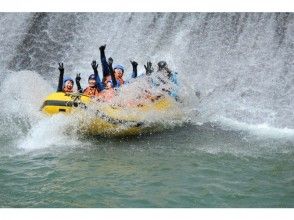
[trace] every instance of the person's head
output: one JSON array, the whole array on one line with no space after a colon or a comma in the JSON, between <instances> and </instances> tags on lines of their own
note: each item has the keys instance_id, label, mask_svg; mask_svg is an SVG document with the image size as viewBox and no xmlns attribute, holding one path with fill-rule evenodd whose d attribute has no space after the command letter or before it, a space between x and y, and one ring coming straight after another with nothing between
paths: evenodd
<instances>
[{"instance_id":1,"label":"person's head","mask_svg":"<svg viewBox=\"0 0 294 220\"><path fill-rule=\"evenodd\" d=\"M165 70L167 68L168 68L166 61L161 61L159 62L158 63L158 71Z\"/></svg>"},{"instance_id":2,"label":"person's head","mask_svg":"<svg viewBox=\"0 0 294 220\"><path fill-rule=\"evenodd\" d=\"M114 69L114 73L116 78L122 78L123 76L124 70L124 66L119 64L115 66Z\"/></svg>"},{"instance_id":3,"label":"person's head","mask_svg":"<svg viewBox=\"0 0 294 220\"><path fill-rule=\"evenodd\" d=\"M105 82L105 88L108 89L112 88L113 86L112 81L108 80Z\"/></svg>"},{"instance_id":4,"label":"person's head","mask_svg":"<svg viewBox=\"0 0 294 220\"><path fill-rule=\"evenodd\" d=\"M63 81L63 90L66 92L72 92L73 90L74 82L72 78L70 77L65 77Z\"/></svg>"},{"instance_id":5,"label":"person's head","mask_svg":"<svg viewBox=\"0 0 294 220\"><path fill-rule=\"evenodd\" d=\"M110 80L111 82L111 75L107 75L109 76L102 77L104 78L102 79L104 84L106 84L106 82Z\"/></svg>"},{"instance_id":6,"label":"person's head","mask_svg":"<svg viewBox=\"0 0 294 220\"><path fill-rule=\"evenodd\" d=\"M169 77L171 72L170 69L169 69L167 64L166 61L161 61L159 62L158 63L158 71L163 73L164 75Z\"/></svg>"},{"instance_id":7,"label":"person's head","mask_svg":"<svg viewBox=\"0 0 294 220\"><path fill-rule=\"evenodd\" d=\"M88 79L88 83L90 87L95 87L96 85L96 78L94 74L91 74Z\"/></svg>"}]
</instances>

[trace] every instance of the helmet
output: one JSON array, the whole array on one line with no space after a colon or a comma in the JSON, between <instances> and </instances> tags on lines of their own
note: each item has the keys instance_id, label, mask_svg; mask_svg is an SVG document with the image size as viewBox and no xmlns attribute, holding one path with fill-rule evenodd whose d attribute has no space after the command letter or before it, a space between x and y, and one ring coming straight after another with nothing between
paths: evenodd
<instances>
[{"instance_id":1,"label":"helmet","mask_svg":"<svg viewBox=\"0 0 294 220\"><path fill-rule=\"evenodd\" d=\"M96 80L96 78L94 74L91 74L88 79L89 80Z\"/></svg>"},{"instance_id":2,"label":"helmet","mask_svg":"<svg viewBox=\"0 0 294 220\"><path fill-rule=\"evenodd\" d=\"M67 81L71 81L73 84L74 86L74 82L72 78L70 77L64 77L63 82L63 84L64 86Z\"/></svg>"},{"instance_id":3,"label":"helmet","mask_svg":"<svg viewBox=\"0 0 294 220\"><path fill-rule=\"evenodd\" d=\"M116 69L121 69L124 74L124 66L120 64L117 65L113 68Z\"/></svg>"},{"instance_id":4,"label":"helmet","mask_svg":"<svg viewBox=\"0 0 294 220\"><path fill-rule=\"evenodd\" d=\"M167 67L167 65L166 61L160 61L159 63L158 61L158 66L159 70L161 70Z\"/></svg>"}]
</instances>

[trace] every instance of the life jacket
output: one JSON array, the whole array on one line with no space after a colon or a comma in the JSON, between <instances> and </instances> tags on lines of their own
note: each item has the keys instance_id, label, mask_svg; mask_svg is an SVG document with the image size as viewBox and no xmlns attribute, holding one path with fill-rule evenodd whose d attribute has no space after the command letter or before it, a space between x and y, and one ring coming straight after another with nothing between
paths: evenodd
<instances>
[{"instance_id":1,"label":"life jacket","mask_svg":"<svg viewBox=\"0 0 294 220\"><path fill-rule=\"evenodd\" d=\"M63 92L68 93L72 93L73 91L73 89L69 90L65 87L63 88Z\"/></svg>"},{"instance_id":2,"label":"life jacket","mask_svg":"<svg viewBox=\"0 0 294 220\"><path fill-rule=\"evenodd\" d=\"M83 95L89 96L90 97L94 97L99 96L99 92L100 93L98 89L95 87L88 87L83 91Z\"/></svg>"}]
</instances>

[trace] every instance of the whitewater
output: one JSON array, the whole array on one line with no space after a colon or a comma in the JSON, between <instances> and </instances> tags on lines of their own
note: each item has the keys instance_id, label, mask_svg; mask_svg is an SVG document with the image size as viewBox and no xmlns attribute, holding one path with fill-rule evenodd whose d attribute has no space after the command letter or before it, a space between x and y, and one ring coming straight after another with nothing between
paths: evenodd
<instances>
[{"instance_id":1,"label":"whitewater","mask_svg":"<svg viewBox=\"0 0 294 220\"><path fill-rule=\"evenodd\" d=\"M1 106L0 151L0 207L293 207L294 177L294 62L294 13L0 13L0 102ZM82 135L79 128L77 116L57 115L49 118L39 111L46 95L56 91L58 80L58 62L64 62L66 74L74 78L77 73L81 73L83 87L87 86L87 78L92 72L90 64L92 60L99 60L99 46L106 43L106 55L113 57L115 63L122 63L126 68L124 79L130 80L132 67L129 60L137 60L140 75L144 72L144 64L150 60L154 65L161 60L166 60L170 68L178 73L181 101L176 108L182 112L182 120L174 120L170 117L150 114L149 122L160 121L165 130L158 132L152 132L134 137L116 138ZM122 99L132 99L140 88L136 84L130 85L123 92Z\"/></svg>"}]
</instances>

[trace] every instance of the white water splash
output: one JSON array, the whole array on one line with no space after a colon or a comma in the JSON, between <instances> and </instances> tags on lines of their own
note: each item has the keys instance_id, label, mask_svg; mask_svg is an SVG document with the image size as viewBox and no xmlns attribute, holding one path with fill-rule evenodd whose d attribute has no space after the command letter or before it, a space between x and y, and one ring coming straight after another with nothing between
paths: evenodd
<instances>
[{"instance_id":1,"label":"white water splash","mask_svg":"<svg viewBox=\"0 0 294 220\"><path fill-rule=\"evenodd\" d=\"M44 98L54 90L49 83L56 84L58 72L55 65L61 61L65 62L66 74L74 77L75 73L82 72L82 85L86 87L87 77L92 71L90 64L92 59L99 59L98 46L107 43L106 54L113 57L115 63L122 63L126 67L125 78L129 78L131 70L129 59L135 59L139 64L139 72L145 71L143 65L150 59L154 64L163 59L167 61L171 69L178 72L183 102L180 108L184 113L184 119L195 124L218 121L235 130L244 130L263 137L284 138L292 139L293 119L293 58L293 14L257 13L115 13L106 14L94 13L85 14L81 13L47 14L30 19L35 14L1 14L2 33L9 35L1 38L1 44L6 46L0 48L2 55L1 62L3 66L0 71L4 77L0 94L1 113L4 123L1 133L6 133L12 137L26 136L28 132L37 139L37 131L33 131L35 126L45 126L46 122L41 122L43 117L38 110ZM36 69L37 65L46 81L38 73L26 71L13 72L14 64L20 69ZM137 96L135 88L131 88L124 96L129 98ZM110 26L115 27L111 33L103 31ZM158 119L150 114L149 120ZM201 102L197 99L200 93Z\"/></svg>"},{"instance_id":2,"label":"white water splash","mask_svg":"<svg viewBox=\"0 0 294 220\"><path fill-rule=\"evenodd\" d=\"M264 123L262 124L251 124L240 122L239 121L223 117L222 117L218 119L219 123L227 128L235 130L244 131L249 132L249 133L258 137L265 138L270 138L279 139L290 140L294 141L294 129L286 128L277 128Z\"/></svg>"},{"instance_id":3,"label":"white water splash","mask_svg":"<svg viewBox=\"0 0 294 220\"><path fill-rule=\"evenodd\" d=\"M76 133L77 125L75 118L71 116L67 115L60 114L50 117L45 117L33 126L24 139L19 140L18 147L26 150L30 150L46 148L51 147L58 147L75 146L81 144L76 137Z\"/></svg>"}]
</instances>

